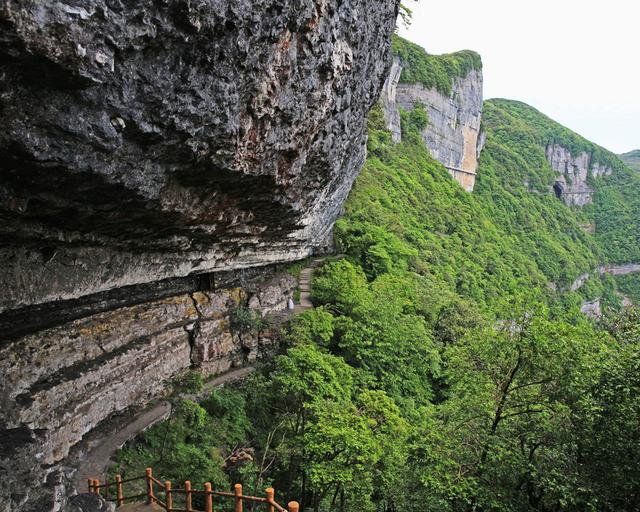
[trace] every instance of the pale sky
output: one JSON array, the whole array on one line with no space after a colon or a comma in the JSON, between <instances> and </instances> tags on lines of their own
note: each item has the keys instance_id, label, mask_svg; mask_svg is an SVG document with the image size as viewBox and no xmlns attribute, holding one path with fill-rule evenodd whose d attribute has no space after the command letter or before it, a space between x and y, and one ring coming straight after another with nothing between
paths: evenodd
<instances>
[{"instance_id":1,"label":"pale sky","mask_svg":"<svg viewBox=\"0 0 640 512\"><path fill-rule=\"evenodd\" d=\"M418 0L402 0L415 12L410 29L401 28L401 35L422 46L430 53L438 54L471 48L481 54L484 64L485 98L500 97L524 101L589 139L617 153L640 148L640 0Z\"/></svg>"}]
</instances>

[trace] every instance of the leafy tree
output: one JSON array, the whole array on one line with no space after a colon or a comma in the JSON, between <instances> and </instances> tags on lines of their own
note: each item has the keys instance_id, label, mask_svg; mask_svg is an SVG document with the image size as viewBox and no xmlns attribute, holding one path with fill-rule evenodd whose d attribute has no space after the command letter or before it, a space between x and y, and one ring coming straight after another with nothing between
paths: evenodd
<instances>
[{"instance_id":1,"label":"leafy tree","mask_svg":"<svg viewBox=\"0 0 640 512\"><path fill-rule=\"evenodd\" d=\"M604 362L599 380L593 385L589 393L584 396L579 416L578 427L580 432L578 446L583 478L583 485L591 489L592 499L600 510L636 510L640 504L640 433L640 316L638 309L623 311L617 320L609 319L608 328L617 340L611 354Z\"/></svg>"},{"instance_id":2,"label":"leafy tree","mask_svg":"<svg viewBox=\"0 0 640 512\"><path fill-rule=\"evenodd\" d=\"M334 331L334 318L324 307L319 307L304 312L293 320L290 324L287 334L287 338L294 344L313 344L325 347L328 347L333 337Z\"/></svg>"}]
</instances>

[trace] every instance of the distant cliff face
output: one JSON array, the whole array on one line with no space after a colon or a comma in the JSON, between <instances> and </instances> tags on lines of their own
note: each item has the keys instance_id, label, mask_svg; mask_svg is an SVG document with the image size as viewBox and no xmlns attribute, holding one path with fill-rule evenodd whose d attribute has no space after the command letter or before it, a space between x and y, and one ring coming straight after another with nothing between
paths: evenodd
<instances>
[{"instance_id":1,"label":"distant cliff face","mask_svg":"<svg viewBox=\"0 0 640 512\"><path fill-rule=\"evenodd\" d=\"M480 127L483 101L482 88L482 72L473 70L465 77L455 79L450 96L445 96L435 89L427 89L420 84L399 84L397 91L397 101L401 108L411 110L418 102L424 105L430 121L423 131L424 141L434 157L445 165L454 178L469 192L474 188L480 148Z\"/></svg>"},{"instance_id":2,"label":"distant cliff face","mask_svg":"<svg viewBox=\"0 0 640 512\"><path fill-rule=\"evenodd\" d=\"M433 157L440 161L465 190L471 192L474 188L479 155L485 142L480 130L482 116L483 96L483 77L481 69L470 69L463 74L447 77L451 82L448 92L435 86L429 87L422 83L407 82L403 81L402 67L406 66L401 57L396 57L389 76L385 84L383 98L386 122L395 142L400 141L401 133L399 109L411 110L418 104L423 105L428 115L428 123L422 133L425 142ZM423 59L434 60L456 56L432 56L425 53Z\"/></svg>"},{"instance_id":3,"label":"distant cliff face","mask_svg":"<svg viewBox=\"0 0 640 512\"><path fill-rule=\"evenodd\" d=\"M402 65L400 59L395 57L388 76L384 84L382 98L384 110L385 122L392 135L392 139L394 143L399 143L402 138L402 134L400 113L397 98L397 91L402 71Z\"/></svg>"},{"instance_id":4,"label":"distant cliff face","mask_svg":"<svg viewBox=\"0 0 640 512\"><path fill-rule=\"evenodd\" d=\"M558 144L549 144L546 149L547 160L554 171L560 175L554 185L554 190L557 196L563 200L568 206L583 206L592 202L594 190L588 183L589 176L598 177L612 174L612 168L593 161L590 154L583 152L575 156L566 148Z\"/></svg>"},{"instance_id":5,"label":"distant cliff face","mask_svg":"<svg viewBox=\"0 0 640 512\"><path fill-rule=\"evenodd\" d=\"M87 3L1 0L0 5L0 125L0 212L2 216L0 259L0 310L104 291L118 287L213 270L227 270L302 258L325 241L364 158L367 112L377 99L390 62L390 38L394 28L398 1L220 0L213 2L112 2L103 0Z\"/></svg>"}]
</instances>

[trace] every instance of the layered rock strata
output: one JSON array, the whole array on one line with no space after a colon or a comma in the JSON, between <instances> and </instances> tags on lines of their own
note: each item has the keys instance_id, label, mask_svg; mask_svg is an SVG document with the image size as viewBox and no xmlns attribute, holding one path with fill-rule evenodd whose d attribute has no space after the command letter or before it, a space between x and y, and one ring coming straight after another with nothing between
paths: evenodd
<instances>
[{"instance_id":1,"label":"layered rock strata","mask_svg":"<svg viewBox=\"0 0 640 512\"><path fill-rule=\"evenodd\" d=\"M189 368L195 368L208 375L251 363L262 351L269 352L275 340L269 326L258 325L252 329L235 329L233 319L236 311L250 309L257 318L284 312L298 284L289 274L276 274L269 278L258 276L247 281L240 275L235 286L180 294L93 314L5 342L0 347L0 405L3 415L0 431L0 460L8 462L13 458L29 459L30 464L48 466L64 459L73 445L105 419L132 406L137 407L162 392L168 380ZM38 472L29 467L27 473Z\"/></svg>"}]
</instances>

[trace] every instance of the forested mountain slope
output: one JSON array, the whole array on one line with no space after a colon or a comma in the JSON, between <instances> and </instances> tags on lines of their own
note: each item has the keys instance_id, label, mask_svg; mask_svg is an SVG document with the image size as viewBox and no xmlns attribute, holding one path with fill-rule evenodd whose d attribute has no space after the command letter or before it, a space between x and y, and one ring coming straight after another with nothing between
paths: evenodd
<instances>
[{"instance_id":1,"label":"forested mountain slope","mask_svg":"<svg viewBox=\"0 0 640 512\"><path fill-rule=\"evenodd\" d=\"M436 278L440 286L485 305L499 301L522 290L535 288L542 294L551 293L547 284L553 280L567 285L577 276L595 266L599 260L597 246L581 229L572 211L550 194L529 193L519 177L506 174L505 166L519 158L490 139L481 159L479 189L475 194L466 194L431 155L418 135L423 118L419 108L403 115L403 141L398 147L392 144L377 112L371 113L369 158L346 206L345 215L337 224L336 237L342 251L357 258L370 279L389 271L407 270ZM552 175L547 165L545 171Z\"/></svg>"},{"instance_id":2,"label":"forested mountain slope","mask_svg":"<svg viewBox=\"0 0 640 512\"><path fill-rule=\"evenodd\" d=\"M630 172L616 157L568 131L525 104L494 99L484 104L486 145L481 153L475 191L468 194L432 154L424 138L430 119L425 105L400 111L401 142L395 144L380 105L369 116L368 158L335 229L336 248L347 256L326 263L312 283L315 308L299 316L282 332L282 354L253 375L242 389L217 392L201 404L186 403L177 408L172 423L153 427L138 444L119 454L120 469L131 474L158 459L169 478L182 479L199 459L200 480L211 474L219 481L240 476L255 489L268 482L287 495L297 496L307 510L474 512L479 511L633 511L640 502L639 433L640 401L640 316L635 310L606 315L598 325L579 313L582 300L603 296L616 300L614 279L597 274L576 292L569 291L574 280L605 262L633 258L638 245L633 236L636 193ZM581 207L558 196L556 160L548 155L562 155L595 165L604 174L585 180L590 199ZM458 58L427 56L429 69L446 74L429 86L443 91L459 77ZM214 471L221 456L244 444L257 448L255 460L227 469L227 476ZM573 183L564 175L565 196ZM222 438L214 452L206 448ZM403 71L406 81L418 75ZM177 453L170 462L163 453ZM164 450L168 441L176 451Z\"/></svg>"},{"instance_id":3,"label":"forested mountain slope","mask_svg":"<svg viewBox=\"0 0 640 512\"><path fill-rule=\"evenodd\" d=\"M483 121L488 133L486 159L503 161L500 177L503 182L509 181L511 189L548 195L558 181L559 171L549 166L549 147L564 147L572 156L587 155L590 166L581 193L590 195L590 201L581 209L572 208L572 214L579 222L591 225L595 239L602 252L602 263L620 263L640 260L640 177L629 169L616 155L592 143L552 120L535 109L521 102L499 99L486 101ZM594 168L607 169L607 173L591 173ZM485 177L493 176L489 165L484 173ZM489 193L486 185L481 194ZM565 168L570 167L573 163L565 162ZM490 188L494 189L497 183L492 183Z\"/></svg>"}]
</instances>

